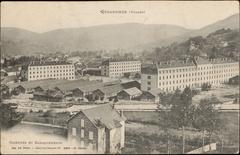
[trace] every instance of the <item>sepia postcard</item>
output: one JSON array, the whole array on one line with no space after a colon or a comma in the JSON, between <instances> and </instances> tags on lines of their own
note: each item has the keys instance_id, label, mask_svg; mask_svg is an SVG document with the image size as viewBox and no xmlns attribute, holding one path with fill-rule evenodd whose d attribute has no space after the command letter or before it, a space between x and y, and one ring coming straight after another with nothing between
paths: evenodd
<instances>
[{"instance_id":1,"label":"sepia postcard","mask_svg":"<svg viewBox=\"0 0 240 155\"><path fill-rule=\"evenodd\" d=\"M239 47L239 1L94 1L30 2L2 1L1 6L1 74L0 119L0 154L7 154L239 154L239 149Z\"/></svg>"}]
</instances>

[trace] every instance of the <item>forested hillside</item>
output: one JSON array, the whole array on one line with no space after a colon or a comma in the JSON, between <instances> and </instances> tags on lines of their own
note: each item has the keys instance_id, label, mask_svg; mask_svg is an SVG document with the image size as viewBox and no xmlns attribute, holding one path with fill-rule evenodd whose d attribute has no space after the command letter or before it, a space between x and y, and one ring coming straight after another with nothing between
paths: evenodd
<instances>
[{"instance_id":1,"label":"forested hillside","mask_svg":"<svg viewBox=\"0 0 240 155\"><path fill-rule=\"evenodd\" d=\"M239 47L240 49L239 40L239 31L237 30L225 29L219 29L205 37L199 36L194 37L190 38L186 41L181 43L174 43L169 46L161 47L162 48L157 47L151 52L149 54L145 55L146 58L152 60L163 60L180 59L185 57L200 56L206 58L219 58L224 57L231 58L237 60L238 60L239 54Z\"/></svg>"}]
</instances>

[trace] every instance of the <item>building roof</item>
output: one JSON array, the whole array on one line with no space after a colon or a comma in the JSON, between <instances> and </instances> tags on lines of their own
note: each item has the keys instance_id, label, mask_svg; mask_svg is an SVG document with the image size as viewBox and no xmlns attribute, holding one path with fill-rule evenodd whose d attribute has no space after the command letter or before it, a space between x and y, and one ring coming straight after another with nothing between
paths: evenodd
<instances>
[{"instance_id":1,"label":"building roof","mask_svg":"<svg viewBox=\"0 0 240 155\"><path fill-rule=\"evenodd\" d=\"M200 57L198 57L196 58L183 60L167 61L158 62L155 64L151 64L147 66L146 66L141 69L142 73L151 74L157 74L158 70L159 69L170 68L181 67L194 66L208 64L216 64L227 63L231 63L236 62L231 59L223 58L213 59L207 60L209 59L204 59Z\"/></svg>"},{"instance_id":2,"label":"building roof","mask_svg":"<svg viewBox=\"0 0 240 155\"><path fill-rule=\"evenodd\" d=\"M53 89L49 89L41 92L37 91L39 92L34 92L34 95L48 96L53 97L63 97L63 93L60 91Z\"/></svg>"},{"instance_id":3,"label":"building roof","mask_svg":"<svg viewBox=\"0 0 240 155\"><path fill-rule=\"evenodd\" d=\"M140 63L140 60L132 59L109 59L104 61L103 60L102 65L109 65L109 62L116 62L129 61L139 61Z\"/></svg>"},{"instance_id":4,"label":"building roof","mask_svg":"<svg viewBox=\"0 0 240 155\"><path fill-rule=\"evenodd\" d=\"M110 129L121 127L120 121L125 121L126 119L125 117L120 115L121 114L109 104L104 104L106 105L102 105L95 107L83 110L73 116L67 121L69 121L79 114L81 112L92 122L95 126L100 127L99 124L100 123L107 128Z\"/></svg>"},{"instance_id":5,"label":"building roof","mask_svg":"<svg viewBox=\"0 0 240 155\"><path fill-rule=\"evenodd\" d=\"M158 68L171 68L180 67L193 66L205 64L210 64L210 61L207 60L200 57L198 57L196 58L183 60L173 61L158 62L157 64Z\"/></svg>"},{"instance_id":6,"label":"building roof","mask_svg":"<svg viewBox=\"0 0 240 155\"><path fill-rule=\"evenodd\" d=\"M156 97L159 96L160 93L164 93L165 92L158 88L156 89L154 89L147 91Z\"/></svg>"},{"instance_id":7,"label":"building roof","mask_svg":"<svg viewBox=\"0 0 240 155\"><path fill-rule=\"evenodd\" d=\"M92 82L87 85L82 85L75 89L78 89L83 92L91 92L100 88L101 88L114 85L119 84L120 84L120 81L119 80L108 82L106 82L104 83L96 81L94 84L93 81L89 81Z\"/></svg>"},{"instance_id":8,"label":"building roof","mask_svg":"<svg viewBox=\"0 0 240 155\"><path fill-rule=\"evenodd\" d=\"M64 61L34 61L30 62L29 66L40 66L55 65L70 65L71 63Z\"/></svg>"},{"instance_id":9,"label":"building roof","mask_svg":"<svg viewBox=\"0 0 240 155\"><path fill-rule=\"evenodd\" d=\"M48 88L52 86L52 87L61 83L67 82L69 80L65 80L61 79L63 80L53 79L44 79L46 80L42 80L26 81L17 83L9 84L8 83L9 88L14 88L20 85L26 89L32 89L37 87L38 86Z\"/></svg>"},{"instance_id":10,"label":"building roof","mask_svg":"<svg viewBox=\"0 0 240 155\"><path fill-rule=\"evenodd\" d=\"M107 96L114 96L115 95L122 90L123 90L123 88L120 84L116 84L114 85L101 87L96 90L99 90L105 94Z\"/></svg>"},{"instance_id":11,"label":"building roof","mask_svg":"<svg viewBox=\"0 0 240 155\"><path fill-rule=\"evenodd\" d=\"M59 83L56 87L63 91L69 91L73 90L77 88L91 87L95 87L94 86L99 84L101 82L95 81L91 81L85 80L79 79L81 80L74 80L63 83Z\"/></svg>"},{"instance_id":12,"label":"building roof","mask_svg":"<svg viewBox=\"0 0 240 155\"><path fill-rule=\"evenodd\" d=\"M135 81L131 81L123 82L121 84L125 90L126 89L133 87L138 87L136 88L140 89L141 85L139 82L134 80Z\"/></svg>"},{"instance_id":13,"label":"building roof","mask_svg":"<svg viewBox=\"0 0 240 155\"><path fill-rule=\"evenodd\" d=\"M142 68L141 67L141 72L147 74L157 74L158 70L157 65L155 64L151 64L146 66Z\"/></svg>"},{"instance_id":14,"label":"building roof","mask_svg":"<svg viewBox=\"0 0 240 155\"><path fill-rule=\"evenodd\" d=\"M139 88L134 87L132 88L121 90L123 91L130 95L130 96L137 95L142 93L141 90L137 89Z\"/></svg>"},{"instance_id":15,"label":"building roof","mask_svg":"<svg viewBox=\"0 0 240 155\"><path fill-rule=\"evenodd\" d=\"M3 71L10 72L16 72L20 71L21 66L10 66L12 67L8 67L2 68Z\"/></svg>"},{"instance_id":16,"label":"building roof","mask_svg":"<svg viewBox=\"0 0 240 155\"><path fill-rule=\"evenodd\" d=\"M7 84L9 82L13 81L17 81L17 79L16 75L11 75L13 76L7 76L3 78L5 79L1 80L2 85L3 84Z\"/></svg>"},{"instance_id":17,"label":"building roof","mask_svg":"<svg viewBox=\"0 0 240 155\"><path fill-rule=\"evenodd\" d=\"M238 79L239 81L240 77L239 75L237 75L228 79L233 80L237 80Z\"/></svg>"}]
</instances>

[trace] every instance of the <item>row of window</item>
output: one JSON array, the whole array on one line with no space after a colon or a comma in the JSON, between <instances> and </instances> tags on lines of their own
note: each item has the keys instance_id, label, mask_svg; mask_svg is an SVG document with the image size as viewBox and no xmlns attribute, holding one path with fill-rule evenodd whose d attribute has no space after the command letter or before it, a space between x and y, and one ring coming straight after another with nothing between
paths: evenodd
<instances>
[{"instance_id":1,"label":"row of window","mask_svg":"<svg viewBox=\"0 0 240 155\"><path fill-rule=\"evenodd\" d=\"M138 61L130 61L128 62L110 62L111 65L122 65L135 64L139 64L140 66L140 62Z\"/></svg>"},{"instance_id":2,"label":"row of window","mask_svg":"<svg viewBox=\"0 0 240 155\"><path fill-rule=\"evenodd\" d=\"M75 67L72 65L68 65L64 66L58 65L60 66L45 66L31 67L33 66L29 67L29 70L34 70L37 69L35 70L42 69L56 69L60 68L58 69L63 68L71 68Z\"/></svg>"},{"instance_id":3,"label":"row of window","mask_svg":"<svg viewBox=\"0 0 240 155\"><path fill-rule=\"evenodd\" d=\"M176 86L169 86L165 88L164 87L160 88L164 91L174 91L178 89L182 89L181 88L183 89L187 87L195 87L193 86L198 87L199 87L205 82L198 82L196 83L188 84ZM215 80L217 81L212 81L209 83L213 84L217 84L228 81L226 80ZM147 87L148 92L150 89L151 91L151 87ZM160 84L159 87L161 86Z\"/></svg>"},{"instance_id":4,"label":"row of window","mask_svg":"<svg viewBox=\"0 0 240 155\"><path fill-rule=\"evenodd\" d=\"M48 75L42 74L44 75L41 74L37 75L39 74L30 75L30 77L33 76L40 77L44 77L57 76L66 76L64 75L69 76L70 75L74 75L74 73L65 73L61 74L46 74Z\"/></svg>"},{"instance_id":5,"label":"row of window","mask_svg":"<svg viewBox=\"0 0 240 155\"><path fill-rule=\"evenodd\" d=\"M88 136L89 140L93 140L93 132L92 131L88 131ZM72 136L76 136L77 135L77 131L76 128L72 128ZM84 129L80 129L80 132L81 138L85 138L84 135L85 137Z\"/></svg>"},{"instance_id":6,"label":"row of window","mask_svg":"<svg viewBox=\"0 0 240 155\"><path fill-rule=\"evenodd\" d=\"M55 75L53 76L54 75L48 76L50 75L45 76L44 74L44 76L40 75L41 76L29 76L30 79L41 78L49 78L56 77ZM72 76L68 76L70 77L58 77L58 78L62 79L60 78L65 79L74 79L74 77Z\"/></svg>"},{"instance_id":7,"label":"row of window","mask_svg":"<svg viewBox=\"0 0 240 155\"><path fill-rule=\"evenodd\" d=\"M84 119L81 119L80 121L80 125L81 129L80 130L81 138L84 138L85 134L84 133L84 128L85 124L84 123ZM76 136L77 135L77 131L76 128L72 128L72 136ZM90 130L88 136L89 134L89 139L92 140L93 140L93 132L91 131Z\"/></svg>"},{"instance_id":8,"label":"row of window","mask_svg":"<svg viewBox=\"0 0 240 155\"><path fill-rule=\"evenodd\" d=\"M205 82L197 82L199 83L188 84L177 86L173 86L171 87L161 88L165 91L169 91L173 90L174 92L174 90L183 88L183 89L187 87L199 87ZM226 82L226 80L219 80L210 82L212 84L218 84L224 82Z\"/></svg>"},{"instance_id":9,"label":"row of window","mask_svg":"<svg viewBox=\"0 0 240 155\"><path fill-rule=\"evenodd\" d=\"M129 67L133 68L135 67L136 68L140 68L140 65L127 65L123 66L117 65L119 66L112 66L108 67L111 69L112 68L131 68Z\"/></svg>"},{"instance_id":10,"label":"row of window","mask_svg":"<svg viewBox=\"0 0 240 155\"><path fill-rule=\"evenodd\" d=\"M132 69L121 69L111 70L108 71L112 72L118 72L131 71L140 71L140 68L135 68L137 69L134 68Z\"/></svg>"},{"instance_id":11,"label":"row of window","mask_svg":"<svg viewBox=\"0 0 240 155\"><path fill-rule=\"evenodd\" d=\"M159 74L170 73L181 72L196 71L197 69L196 67L192 67L190 68L186 68L176 69L162 70L159 71ZM202 70L218 68L221 69L226 67L218 66L214 66L216 67L201 67L198 69ZM231 66L232 68L227 69L230 71L234 71L238 70L238 66L236 65L235 66Z\"/></svg>"},{"instance_id":12,"label":"row of window","mask_svg":"<svg viewBox=\"0 0 240 155\"><path fill-rule=\"evenodd\" d=\"M50 73L55 72L53 73L58 72L69 72L73 71L71 72L75 71L73 69L71 70L57 70L51 71L53 70L47 71L41 71L37 72L39 71L36 72L37 74L40 73L40 74L43 73ZM28 73L33 74L35 74L35 72L32 72L31 71Z\"/></svg>"},{"instance_id":13,"label":"row of window","mask_svg":"<svg viewBox=\"0 0 240 155\"><path fill-rule=\"evenodd\" d=\"M218 78L219 77L225 77L234 75L232 73L230 74L225 74L227 73L224 74L212 76L207 74L202 74L202 72L200 73L196 74L198 73L193 74L195 73L190 74L192 73L186 74L188 73L184 74L180 74L175 76L176 75L171 75L167 76L169 75L163 76L159 76L159 80L170 79L174 78L173 79L176 77L177 78L188 77L189 76L190 77L195 75L195 76L199 75L198 76L202 75L200 76L207 76L207 78L210 77L214 77ZM147 78L150 79L152 78ZM222 73L224 73L223 71Z\"/></svg>"},{"instance_id":14,"label":"row of window","mask_svg":"<svg viewBox=\"0 0 240 155\"><path fill-rule=\"evenodd\" d=\"M173 81L159 82L159 86L161 86L162 84L162 86L166 85L177 84L189 82L194 82L203 80L207 80L211 79L207 77L205 78L206 77L202 77L200 78L190 79L186 79ZM150 83L152 82L148 82L148 85L152 84ZM219 78L221 78L220 76Z\"/></svg>"}]
</instances>

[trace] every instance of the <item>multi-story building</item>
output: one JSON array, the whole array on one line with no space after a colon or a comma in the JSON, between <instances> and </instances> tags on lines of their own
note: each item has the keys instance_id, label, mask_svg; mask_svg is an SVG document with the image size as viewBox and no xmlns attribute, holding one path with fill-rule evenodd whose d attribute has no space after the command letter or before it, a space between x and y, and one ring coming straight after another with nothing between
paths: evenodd
<instances>
[{"instance_id":1,"label":"multi-story building","mask_svg":"<svg viewBox=\"0 0 240 155\"><path fill-rule=\"evenodd\" d=\"M136 73L141 71L141 62L137 60L116 60L110 59L103 62L102 61L101 70L101 74L102 76L115 77L120 77L124 75L124 73Z\"/></svg>"},{"instance_id":2,"label":"multi-story building","mask_svg":"<svg viewBox=\"0 0 240 155\"><path fill-rule=\"evenodd\" d=\"M75 68L73 64L65 62L66 61L33 61L28 65L27 70L25 76L26 77L28 81L36 80L49 79L61 79L74 80L75 78Z\"/></svg>"},{"instance_id":3,"label":"multi-story building","mask_svg":"<svg viewBox=\"0 0 240 155\"><path fill-rule=\"evenodd\" d=\"M192 60L177 61L159 62L146 67L142 69L141 80L141 90L148 91L154 89L159 88L164 91L173 91L177 89L183 90L187 86L192 88L201 87L203 83L209 83L213 85L217 85L226 82L228 82L229 78L234 76L239 75L239 63L235 61L226 58L206 60L199 57Z\"/></svg>"},{"instance_id":4,"label":"multi-story building","mask_svg":"<svg viewBox=\"0 0 240 155\"><path fill-rule=\"evenodd\" d=\"M125 124L126 118L124 117L122 112L120 113L112 106L108 104L103 105L83 110L77 113L70 118L67 123L68 131L68 141L74 145L76 144L82 148L94 151L94 153L109 153L113 154L120 153L120 150L124 147L125 137Z\"/></svg>"}]
</instances>

